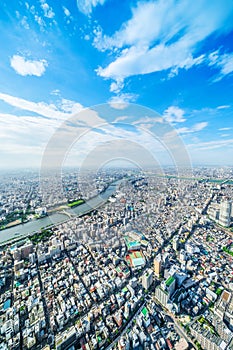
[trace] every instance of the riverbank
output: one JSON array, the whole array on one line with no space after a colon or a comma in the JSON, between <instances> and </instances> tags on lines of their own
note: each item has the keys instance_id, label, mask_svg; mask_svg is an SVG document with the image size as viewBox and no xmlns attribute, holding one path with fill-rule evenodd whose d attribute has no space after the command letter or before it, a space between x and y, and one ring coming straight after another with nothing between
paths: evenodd
<instances>
[{"instance_id":1,"label":"riverbank","mask_svg":"<svg viewBox=\"0 0 233 350\"><path fill-rule=\"evenodd\" d=\"M76 201L66 204L67 205L62 204L59 206L49 209L48 208L47 214L49 215L63 211L73 207L76 207L86 202L83 200L78 200L80 201ZM22 224L22 220L20 219L15 220L1 227L0 226L0 231L23 224L24 224L30 221L37 220L39 220L46 216L47 215L42 215L44 216L36 217L36 216L32 219L23 220L25 221Z\"/></svg>"},{"instance_id":2,"label":"riverbank","mask_svg":"<svg viewBox=\"0 0 233 350\"><path fill-rule=\"evenodd\" d=\"M67 218L67 214L55 212L47 216L37 220L28 221L27 223L16 225L18 226L8 228L0 231L0 245L8 244L11 242L15 242L23 239L31 235L41 231L41 229L46 228L50 228L58 224L66 222L72 218ZM89 213L96 209L105 204L111 195L116 191L117 187L124 179L119 179L121 180L117 180L108 186L105 191L95 197L90 199L84 203L72 208L66 207L67 212L73 217L78 217Z\"/></svg>"},{"instance_id":3,"label":"riverbank","mask_svg":"<svg viewBox=\"0 0 233 350\"><path fill-rule=\"evenodd\" d=\"M12 222L11 222L4 226L6 227L2 228L0 229L3 230L7 228L8 228L22 224L21 220L19 219L17 220L16 220Z\"/></svg>"}]
</instances>

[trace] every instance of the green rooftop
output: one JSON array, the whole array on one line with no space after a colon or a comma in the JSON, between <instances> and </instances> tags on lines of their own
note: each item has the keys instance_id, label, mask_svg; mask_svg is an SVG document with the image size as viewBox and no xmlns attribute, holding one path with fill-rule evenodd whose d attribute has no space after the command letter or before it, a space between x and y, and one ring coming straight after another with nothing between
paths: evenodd
<instances>
[{"instance_id":1,"label":"green rooftop","mask_svg":"<svg viewBox=\"0 0 233 350\"><path fill-rule=\"evenodd\" d=\"M143 312L141 313L145 316L147 316L148 312L147 308L145 307L144 307L141 312Z\"/></svg>"},{"instance_id":2,"label":"green rooftop","mask_svg":"<svg viewBox=\"0 0 233 350\"><path fill-rule=\"evenodd\" d=\"M171 287L170 286L173 282L175 280L173 276L170 276L165 283L167 287Z\"/></svg>"}]
</instances>

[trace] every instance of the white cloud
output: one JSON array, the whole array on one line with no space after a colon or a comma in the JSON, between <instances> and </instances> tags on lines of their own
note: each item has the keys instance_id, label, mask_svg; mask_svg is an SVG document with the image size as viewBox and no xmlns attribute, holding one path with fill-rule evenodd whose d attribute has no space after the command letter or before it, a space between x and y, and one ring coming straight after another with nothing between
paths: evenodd
<instances>
[{"instance_id":1,"label":"white cloud","mask_svg":"<svg viewBox=\"0 0 233 350\"><path fill-rule=\"evenodd\" d=\"M164 124L164 119L158 115L157 117L150 117L146 116L142 118L135 120L137 121L132 122L133 125L143 125L141 124L145 125L146 124L150 126L152 125L153 126L158 124L156 123L163 124ZM147 128L148 130L148 127Z\"/></svg>"},{"instance_id":2,"label":"white cloud","mask_svg":"<svg viewBox=\"0 0 233 350\"><path fill-rule=\"evenodd\" d=\"M227 131L233 129L230 127L222 127L224 128L220 128L217 130L222 131Z\"/></svg>"},{"instance_id":3,"label":"white cloud","mask_svg":"<svg viewBox=\"0 0 233 350\"><path fill-rule=\"evenodd\" d=\"M70 11L65 7L63 5L63 10L65 15L68 17L71 15Z\"/></svg>"},{"instance_id":4,"label":"white cloud","mask_svg":"<svg viewBox=\"0 0 233 350\"><path fill-rule=\"evenodd\" d=\"M164 111L163 116L166 121L170 123L177 123L184 122L187 120L184 117L184 110L176 106L170 106Z\"/></svg>"},{"instance_id":5,"label":"white cloud","mask_svg":"<svg viewBox=\"0 0 233 350\"><path fill-rule=\"evenodd\" d=\"M35 116L18 116L11 114L6 114L0 113L0 132L1 162L1 166L8 167L12 164L17 167L22 165L31 166L33 165L38 166L40 163L40 157L42 156L44 148L51 136L59 125L61 123L57 120L46 119L37 115Z\"/></svg>"},{"instance_id":6,"label":"white cloud","mask_svg":"<svg viewBox=\"0 0 233 350\"><path fill-rule=\"evenodd\" d=\"M93 163L97 162L101 166L101 155L98 148L100 145L104 146L104 152L110 160L114 159L115 150L120 155L130 159L138 160L139 162L143 162L143 157L146 157L150 152L151 156L159 151L164 151L164 148L158 139L148 132L142 126L128 130L118 124L119 125L109 124L105 124L99 128L91 129L80 137L74 149L77 149L79 156L81 151L86 157L94 151L91 161ZM123 116L114 121L115 124L123 121L123 124L128 124Z\"/></svg>"},{"instance_id":7,"label":"white cloud","mask_svg":"<svg viewBox=\"0 0 233 350\"><path fill-rule=\"evenodd\" d=\"M70 130L71 126L65 124L66 120L72 117L72 112L77 111L78 107L82 110L82 106L76 102L68 100L62 99L58 105L43 103L45 102L33 102L5 94L0 93L0 99L14 108L13 109L14 113L19 113L17 109L21 109L20 115L8 114L0 113L0 136L1 158L1 164L6 167L13 163L17 166L22 166L23 162L26 166L30 166L33 164L37 166L40 164L40 159L49 140L54 133L62 124L64 122L64 130L68 132ZM87 123L84 121L82 125L83 130ZM27 115L21 114L23 111L27 111ZM19 160L18 153L20 156L20 162ZM92 123L89 119L88 123ZM76 130L78 128L72 128Z\"/></svg>"},{"instance_id":8,"label":"white cloud","mask_svg":"<svg viewBox=\"0 0 233 350\"><path fill-rule=\"evenodd\" d=\"M121 117L117 117L113 122L113 123L117 123L122 122L128 119L128 117L126 116L119 116Z\"/></svg>"},{"instance_id":9,"label":"white cloud","mask_svg":"<svg viewBox=\"0 0 233 350\"><path fill-rule=\"evenodd\" d=\"M55 14L53 11L52 7L49 6L48 3L44 2L46 1L44 0L39 1L41 2L41 7L44 13L44 16L51 19L54 18Z\"/></svg>"},{"instance_id":10,"label":"white cloud","mask_svg":"<svg viewBox=\"0 0 233 350\"><path fill-rule=\"evenodd\" d=\"M231 107L230 105L220 105L222 106L218 106L217 109L227 109Z\"/></svg>"},{"instance_id":11,"label":"white cloud","mask_svg":"<svg viewBox=\"0 0 233 350\"><path fill-rule=\"evenodd\" d=\"M208 122L202 122L195 124L192 128L193 132L201 131L202 130L208 126Z\"/></svg>"},{"instance_id":12,"label":"white cloud","mask_svg":"<svg viewBox=\"0 0 233 350\"><path fill-rule=\"evenodd\" d=\"M14 55L10 60L11 67L20 75L24 76L31 75L40 77L41 76L45 73L46 68L48 65L47 61L45 59L37 60L28 60L23 57L18 55Z\"/></svg>"},{"instance_id":13,"label":"white cloud","mask_svg":"<svg viewBox=\"0 0 233 350\"><path fill-rule=\"evenodd\" d=\"M119 94L122 89L123 89L124 85L123 79L117 79L116 81L111 83L110 88L110 92L115 92L113 93Z\"/></svg>"},{"instance_id":14,"label":"white cloud","mask_svg":"<svg viewBox=\"0 0 233 350\"><path fill-rule=\"evenodd\" d=\"M52 95L59 96L60 94L60 90L59 89L56 89L52 90L50 94Z\"/></svg>"},{"instance_id":15,"label":"white cloud","mask_svg":"<svg viewBox=\"0 0 233 350\"><path fill-rule=\"evenodd\" d=\"M195 58L182 47L183 43L175 44L168 47L163 44L158 45L151 49L145 47L136 47L134 46L128 49L123 50L120 56L115 61L111 63L105 68L100 67L96 70L97 74L105 78L111 78L117 81L123 81L127 77L142 74L148 74L152 72L156 72L171 69L173 70L169 73L169 77L175 76L180 68L187 69L193 66L201 63L203 59L202 55L196 58Z\"/></svg>"},{"instance_id":16,"label":"white cloud","mask_svg":"<svg viewBox=\"0 0 233 350\"><path fill-rule=\"evenodd\" d=\"M77 4L79 11L86 15L90 15L92 12L93 8L94 8L98 5L102 5L104 4L106 0L77 0Z\"/></svg>"},{"instance_id":17,"label":"white cloud","mask_svg":"<svg viewBox=\"0 0 233 350\"><path fill-rule=\"evenodd\" d=\"M30 7L30 11L32 15L35 15L36 11L35 6L33 5ZM28 6L27 11L29 8Z\"/></svg>"},{"instance_id":18,"label":"white cloud","mask_svg":"<svg viewBox=\"0 0 233 350\"><path fill-rule=\"evenodd\" d=\"M108 102L111 107L117 109L124 109L128 106L130 102L134 102L136 100L137 96L136 94L128 93L123 93L116 96L113 96Z\"/></svg>"},{"instance_id":19,"label":"white cloud","mask_svg":"<svg viewBox=\"0 0 233 350\"><path fill-rule=\"evenodd\" d=\"M200 142L196 144L190 144L187 146L191 149L201 150L210 150L215 149L228 147L233 145L233 139L229 139L225 140L216 140L204 142Z\"/></svg>"},{"instance_id":20,"label":"white cloud","mask_svg":"<svg viewBox=\"0 0 233 350\"><path fill-rule=\"evenodd\" d=\"M191 127L185 127L177 129L175 130L180 134L184 134L197 132L202 130L208 126L208 122L201 122L196 124Z\"/></svg>"},{"instance_id":21,"label":"white cloud","mask_svg":"<svg viewBox=\"0 0 233 350\"><path fill-rule=\"evenodd\" d=\"M60 110L53 104L47 104L43 102L34 102L26 100L6 94L0 93L0 100L1 100L10 105L20 109L36 113L40 115L48 118L53 119L65 120L73 112L81 111L82 107L81 104L77 103L73 101L63 99L61 102L61 110Z\"/></svg>"},{"instance_id":22,"label":"white cloud","mask_svg":"<svg viewBox=\"0 0 233 350\"><path fill-rule=\"evenodd\" d=\"M61 101L61 106L60 106L62 111L66 112L64 113L68 113L72 114L80 112L80 111L82 108L81 104L78 103L74 101L66 99L63 98Z\"/></svg>"},{"instance_id":23,"label":"white cloud","mask_svg":"<svg viewBox=\"0 0 233 350\"><path fill-rule=\"evenodd\" d=\"M52 134L56 129L58 122L45 120L44 118L24 116L19 117L14 115L4 114L0 114L1 124L0 128L1 148L1 167L11 167L14 163L14 167L37 166L40 164L40 159L43 153L44 148Z\"/></svg>"},{"instance_id":24,"label":"white cloud","mask_svg":"<svg viewBox=\"0 0 233 350\"><path fill-rule=\"evenodd\" d=\"M224 7L222 2L212 1L205 1L204 4L199 1L193 2L191 8L188 1L182 0L178 3L174 0L169 0L165 1L159 0L160 1L139 2L136 8L132 9L132 18L122 25L120 29L111 36L104 35L101 29L96 32L93 44L100 51L110 50L115 57L111 63L106 67L98 67L97 74L103 77L122 82L127 77L140 74L146 74L159 71L168 70L169 78L178 73L178 69L188 69L192 66L202 64L205 60L205 56L198 54L198 50L202 41L215 32L228 31L232 26L233 3L228 1L224 1ZM231 65L226 56L224 59L224 72L231 71ZM117 86L111 84L112 92Z\"/></svg>"},{"instance_id":25,"label":"white cloud","mask_svg":"<svg viewBox=\"0 0 233 350\"><path fill-rule=\"evenodd\" d=\"M221 67L221 74L223 75L227 75L233 72L233 53L229 53L231 54L225 54L221 55L220 60L217 65Z\"/></svg>"},{"instance_id":26,"label":"white cloud","mask_svg":"<svg viewBox=\"0 0 233 350\"><path fill-rule=\"evenodd\" d=\"M39 137L47 136L51 134L51 132L55 130L55 128L59 126L59 121L54 119L46 119L40 116L19 116L11 114L6 114L0 113L1 123L1 127L0 136L3 137L4 135L10 139L15 139L17 135L21 136L21 141L23 142L25 141L25 137L29 138L33 137L34 141Z\"/></svg>"},{"instance_id":27,"label":"white cloud","mask_svg":"<svg viewBox=\"0 0 233 350\"><path fill-rule=\"evenodd\" d=\"M46 26L45 22L40 16L36 15L35 16L34 18L35 20L38 24L42 32L43 30L44 32L44 29Z\"/></svg>"},{"instance_id":28,"label":"white cloud","mask_svg":"<svg viewBox=\"0 0 233 350\"><path fill-rule=\"evenodd\" d=\"M208 56L209 64L209 66L213 66L216 68L220 69L220 71L216 78L215 77L214 82L216 82L220 80L225 76L230 74L233 73L233 52L231 53L220 54L220 50L218 50L213 52ZM225 107L226 108L227 107L223 106L221 107Z\"/></svg>"},{"instance_id":29,"label":"white cloud","mask_svg":"<svg viewBox=\"0 0 233 350\"><path fill-rule=\"evenodd\" d=\"M30 27L27 21L27 17L25 16L23 16L23 17L20 23L21 23L21 24L24 28L28 30L29 28L30 30Z\"/></svg>"},{"instance_id":30,"label":"white cloud","mask_svg":"<svg viewBox=\"0 0 233 350\"><path fill-rule=\"evenodd\" d=\"M23 27L27 30L31 28L30 27L28 23L28 19L27 16L22 16L22 19L19 11L15 11L16 18L20 21L19 22L22 26Z\"/></svg>"}]
</instances>

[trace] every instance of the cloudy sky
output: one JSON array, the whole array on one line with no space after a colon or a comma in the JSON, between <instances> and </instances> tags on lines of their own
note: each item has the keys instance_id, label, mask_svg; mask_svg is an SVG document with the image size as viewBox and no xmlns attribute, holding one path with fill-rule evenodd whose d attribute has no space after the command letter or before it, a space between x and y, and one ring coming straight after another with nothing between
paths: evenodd
<instances>
[{"instance_id":1,"label":"cloudy sky","mask_svg":"<svg viewBox=\"0 0 233 350\"><path fill-rule=\"evenodd\" d=\"M86 136L82 138L81 147L77 147L75 152L86 153L98 145L106 149L111 140L126 140L131 143L128 148L132 152L134 139L138 146L148 143L147 150L151 147L145 133L154 133L154 123L169 123L171 130L166 129L167 134L161 136L163 142L174 130L181 138L193 164L231 165L233 158L233 124L232 120L233 104L233 0L196 0L190 4L189 0L126 1L112 0L52 0L6 1L2 0L0 4L0 34L1 40L0 63L0 133L1 161L0 168L17 167L40 166L43 153L51 138L64 123L85 108L96 110L92 118L82 116L78 128L82 128ZM132 108L128 119L126 107L132 103L146 107L158 113L162 119L152 117L141 109L141 114ZM100 104L107 104L108 109L91 108ZM101 131L100 124L107 123Z\"/></svg>"}]
</instances>

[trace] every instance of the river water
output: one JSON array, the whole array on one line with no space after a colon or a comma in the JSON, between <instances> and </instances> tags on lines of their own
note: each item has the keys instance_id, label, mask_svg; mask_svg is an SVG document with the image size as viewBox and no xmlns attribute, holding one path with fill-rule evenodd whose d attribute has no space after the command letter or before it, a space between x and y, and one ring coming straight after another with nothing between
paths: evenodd
<instances>
[{"instance_id":1,"label":"river water","mask_svg":"<svg viewBox=\"0 0 233 350\"><path fill-rule=\"evenodd\" d=\"M58 224L66 221L69 219L68 215L58 212L40 219L29 221L29 222L12 227L0 231L0 243L15 238L23 236L27 236L27 235L38 231L42 228L54 224ZM68 208L67 206L66 212L72 214L70 215L78 216L89 212L96 208L97 208L104 204L108 199L116 190L118 185L122 180L119 180L109 185L107 189L99 195L78 206L74 208Z\"/></svg>"}]
</instances>

